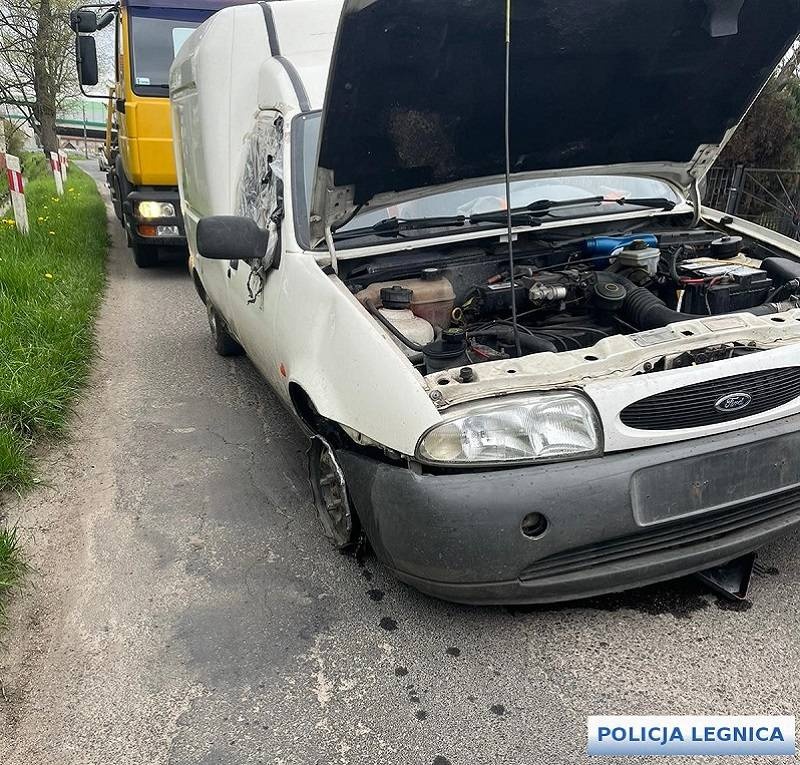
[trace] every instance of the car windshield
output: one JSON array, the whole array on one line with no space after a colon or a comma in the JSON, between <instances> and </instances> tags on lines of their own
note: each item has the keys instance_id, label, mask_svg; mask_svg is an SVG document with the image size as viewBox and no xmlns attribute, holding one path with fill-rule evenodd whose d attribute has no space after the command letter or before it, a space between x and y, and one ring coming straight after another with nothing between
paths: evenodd
<instances>
[{"instance_id":1,"label":"car windshield","mask_svg":"<svg viewBox=\"0 0 800 765\"><path fill-rule=\"evenodd\" d=\"M167 12L141 8L132 12L130 24L132 59L132 88L137 95L168 96L169 70L173 60L181 46L197 27L209 16L209 12L190 10L182 11L173 9Z\"/></svg>"},{"instance_id":2,"label":"car windshield","mask_svg":"<svg viewBox=\"0 0 800 765\"><path fill-rule=\"evenodd\" d=\"M601 196L608 200L654 198L664 199L676 203L683 201L679 194L667 183L658 179L632 176L594 175L590 176L567 176L529 180L511 180L511 208L521 208L537 200L561 201ZM337 231L345 232L368 227L388 218L406 219L433 218L462 215L467 216L504 210L507 206L504 183L499 182L428 195L388 207L371 208L360 213ZM299 209L305 204L305 211L310 209L320 128L320 112L304 116L300 123L300 132L303 172L302 189L296 188L301 202ZM561 219L580 216L585 212L579 207L569 207L553 214Z\"/></svg>"}]
</instances>

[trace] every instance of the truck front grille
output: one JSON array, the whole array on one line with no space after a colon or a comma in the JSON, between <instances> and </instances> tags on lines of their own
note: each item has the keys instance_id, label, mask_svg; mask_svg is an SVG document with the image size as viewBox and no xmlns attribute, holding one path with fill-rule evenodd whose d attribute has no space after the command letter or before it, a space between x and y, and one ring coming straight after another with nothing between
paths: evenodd
<instances>
[{"instance_id":1,"label":"truck front grille","mask_svg":"<svg viewBox=\"0 0 800 765\"><path fill-rule=\"evenodd\" d=\"M784 520L786 525L800 520L800 488L795 488L719 510L646 529L635 534L561 552L538 561L523 571L520 577L523 582L584 572L609 565L620 565L629 560L672 551L699 548L713 540L721 540L747 530L756 530L760 524Z\"/></svg>"},{"instance_id":2,"label":"truck front grille","mask_svg":"<svg viewBox=\"0 0 800 765\"><path fill-rule=\"evenodd\" d=\"M620 415L622 422L629 427L644 430L669 430L704 426L733 421L765 412L789 403L800 396L800 366L764 370L716 379L660 393L640 400L623 409Z\"/></svg>"}]
</instances>

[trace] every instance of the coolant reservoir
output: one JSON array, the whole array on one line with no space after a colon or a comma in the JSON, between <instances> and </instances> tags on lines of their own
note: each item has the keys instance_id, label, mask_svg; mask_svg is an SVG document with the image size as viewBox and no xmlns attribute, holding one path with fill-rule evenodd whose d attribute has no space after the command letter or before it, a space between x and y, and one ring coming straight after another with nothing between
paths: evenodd
<instances>
[{"instance_id":1,"label":"coolant reservoir","mask_svg":"<svg viewBox=\"0 0 800 765\"><path fill-rule=\"evenodd\" d=\"M397 285L380 289L380 299L382 307L378 309L380 314L387 320L405 337L416 344L424 346L432 342L434 338L434 329L430 322L416 315L410 308L413 298L412 290ZM393 339L409 358L413 362L422 361L422 353L407 346L393 335Z\"/></svg>"},{"instance_id":2,"label":"coolant reservoir","mask_svg":"<svg viewBox=\"0 0 800 765\"><path fill-rule=\"evenodd\" d=\"M418 317L424 319L433 326L445 329L449 327L451 322L451 316L455 302L455 295L452 284L443 274L440 268L427 268L422 271L422 278L406 279L393 282L384 282L372 284L357 294L356 298L364 305L368 299L379 304L381 290L388 287L399 286L412 291L413 295L409 308Z\"/></svg>"}]
</instances>

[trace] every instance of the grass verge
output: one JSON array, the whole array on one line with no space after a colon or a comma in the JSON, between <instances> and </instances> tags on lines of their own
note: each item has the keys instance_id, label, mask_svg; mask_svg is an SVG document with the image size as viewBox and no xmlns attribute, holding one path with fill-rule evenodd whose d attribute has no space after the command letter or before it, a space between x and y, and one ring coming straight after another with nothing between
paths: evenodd
<instances>
[{"instance_id":1,"label":"grass verge","mask_svg":"<svg viewBox=\"0 0 800 765\"><path fill-rule=\"evenodd\" d=\"M5 595L18 587L28 570L20 544L17 528L0 528L0 627L6 622L6 614Z\"/></svg>"},{"instance_id":2,"label":"grass verge","mask_svg":"<svg viewBox=\"0 0 800 765\"><path fill-rule=\"evenodd\" d=\"M71 166L63 197L57 198L51 172L42 154L24 156L23 161L30 226L29 236L18 235L9 211L0 223L0 492L23 491L34 482L33 450L39 442L62 435L74 402L87 377L94 348L93 325L104 282L104 260L108 245L105 207L91 178ZM15 530L0 530L0 600L18 579L24 568Z\"/></svg>"}]
</instances>

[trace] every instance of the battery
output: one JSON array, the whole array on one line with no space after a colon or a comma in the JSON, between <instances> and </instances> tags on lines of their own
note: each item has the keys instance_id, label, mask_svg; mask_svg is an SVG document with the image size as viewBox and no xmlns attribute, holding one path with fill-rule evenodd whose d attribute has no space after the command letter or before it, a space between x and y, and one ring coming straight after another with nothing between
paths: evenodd
<instances>
[{"instance_id":1,"label":"battery","mask_svg":"<svg viewBox=\"0 0 800 765\"><path fill-rule=\"evenodd\" d=\"M720 282L709 281L705 284L686 284L682 308L683 312L694 314L709 314L713 315L729 313L754 307L763 304L772 290L773 282L763 270L739 266L727 270L722 274L702 274L703 276L721 278Z\"/></svg>"}]
</instances>

